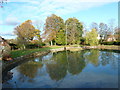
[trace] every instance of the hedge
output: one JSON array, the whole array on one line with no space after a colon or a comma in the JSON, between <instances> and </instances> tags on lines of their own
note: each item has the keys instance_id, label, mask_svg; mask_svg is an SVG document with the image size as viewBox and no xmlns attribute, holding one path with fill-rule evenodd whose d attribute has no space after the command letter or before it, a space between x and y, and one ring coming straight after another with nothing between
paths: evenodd
<instances>
[{"instance_id":1,"label":"hedge","mask_svg":"<svg viewBox=\"0 0 120 90\"><path fill-rule=\"evenodd\" d=\"M120 45L120 41L113 41L109 42L103 42L100 44L109 45Z\"/></svg>"}]
</instances>

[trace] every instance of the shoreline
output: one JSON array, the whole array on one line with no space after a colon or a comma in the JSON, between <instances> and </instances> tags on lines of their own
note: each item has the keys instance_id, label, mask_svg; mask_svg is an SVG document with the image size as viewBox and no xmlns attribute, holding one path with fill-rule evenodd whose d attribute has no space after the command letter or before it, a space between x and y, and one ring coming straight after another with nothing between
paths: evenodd
<instances>
[{"instance_id":1,"label":"shoreline","mask_svg":"<svg viewBox=\"0 0 120 90\"><path fill-rule=\"evenodd\" d=\"M66 46L67 47L62 47L53 49L47 50L40 52L42 51L32 53L27 55L23 55L19 57L13 58L13 60L9 61L4 61L6 62L2 64L2 70L3 72L8 71L12 69L20 64L25 63L23 62L28 61L33 58L42 56L46 55L51 52L55 52L67 50L72 51L77 51L89 49L93 49L108 50L118 50L119 51L120 50L120 46L114 46L116 47L110 46L103 46L105 47L101 46L90 46L76 47L72 47L74 46L70 47Z\"/></svg>"},{"instance_id":2,"label":"shoreline","mask_svg":"<svg viewBox=\"0 0 120 90\"><path fill-rule=\"evenodd\" d=\"M85 46L82 48L87 49L100 49L105 50L103 49L110 50L120 50L120 46L110 46L102 45L100 46Z\"/></svg>"}]
</instances>

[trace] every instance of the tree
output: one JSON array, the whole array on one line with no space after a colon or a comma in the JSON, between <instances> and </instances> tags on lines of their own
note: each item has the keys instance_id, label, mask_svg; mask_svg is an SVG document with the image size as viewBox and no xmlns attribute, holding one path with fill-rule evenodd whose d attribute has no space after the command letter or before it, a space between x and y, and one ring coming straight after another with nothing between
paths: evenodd
<instances>
[{"instance_id":1,"label":"tree","mask_svg":"<svg viewBox=\"0 0 120 90\"><path fill-rule=\"evenodd\" d=\"M40 31L37 33L37 37L35 37L39 40L37 41L41 43L42 41L42 39L40 34L41 32L40 33L41 28L43 25L43 21L39 20L35 20L37 21L34 21L34 25L36 28L36 30Z\"/></svg>"},{"instance_id":2,"label":"tree","mask_svg":"<svg viewBox=\"0 0 120 90\"><path fill-rule=\"evenodd\" d=\"M62 18L58 16L57 16L54 14L53 14L49 17L47 17L44 30L45 31L44 34L46 36L45 40L46 38L46 41L50 42L51 40L51 46L54 39L55 42L56 40L57 34L60 30L64 30L64 22ZM59 40L57 37L57 42Z\"/></svg>"},{"instance_id":3,"label":"tree","mask_svg":"<svg viewBox=\"0 0 120 90\"><path fill-rule=\"evenodd\" d=\"M14 32L17 36L18 44L20 44L24 47L22 48L25 49L27 44L28 43L32 40L34 40L32 39L36 36L39 36L40 31L38 29L34 29L36 28L32 25L32 21L30 20L28 20L26 21L20 25L16 27Z\"/></svg>"},{"instance_id":4,"label":"tree","mask_svg":"<svg viewBox=\"0 0 120 90\"><path fill-rule=\"evenodd\" d=\"M104 37L107 30L107 26L108 28L107 24L101 23L99 25L100 30L99 28L99 34L102 36L100 37Z\"/></svg>"},{"instance_id":5,"label":"tree","mask_svg":"<svg viewBox=\"0 0 120 90\"><path fill-rule=\"evenodd\" d=\"M79 20L75 18L70 18L68 19L67 19L65 23L66 27L66 35L67 41L65 41L69 43L67 44L79 44L80 43L80 39L82 36L83 30L83 26L81 22L79 22Z\"/></svg>"},{"instance_id":6,"label":"tree","mask_svg":"<svg viewBox=\"0 0 120 90\"><path fill-rule=\"evenodd\" d=\"M3 8L5 3L6 5L8 1L8 0L0 0L0 8Z\"/></svg>"},{"instance_id":7,"label":"tree","mask_svg":"<svg viewBox=\"0 0 120 90\"><path fill-rule=\"evenodd\" d=\"M120 41L120 28L116 28L115 31L114 35L117 41Z\"/></svg>"},{"instance_id":8,"label":"tree","mask_svg":"<svg viewBox=\"0 0 120 90\"><path fill-rule=\"evenodd\" d=\"M65 45L65 31L63 30L59 30L56 36L56 39L55 40L57 44Z\"/></svg>"},{"instance_id":9,"label":"tree","mask_svg":"<svg viewBox=\"0 0 120 90\"><path fill-rule=\"evenodd\" d=\"M92 31L88 32L87 34L86 32L85 40L86 44L88 44L92 46L93 45L98 45L98 38L97 40L98 35L96 29L92 29Z\"/></svg>"},{"instance_id":10,"label":"tree","mask_svg":"<svg viewBox=\"0 0 120 90\"><path fill-rule=\"evenodd\" d=\"M99 29L99 25L95 22L93 22L90 27L92 28L90 29L96 29L97 32Z\"/></svg>"},{"instance_id":11,"label":"tree","mask_svg":"<svg viewBox=\"0 0 120 90\"><path fill-rule=\"evenodd\" d=\"M112 35L114 34L115 24L115 19L110 19L108 23L109 27L109 34L113 34Z\"/></svg>"},{"instance_id":12,"label":"tree","mask_svg":"<svg viewBox=\"0 0 120 90\"><path fill-rule=\"evenodd\" d=\"M36 37L35 35L36 39L37 40L33 40L35 41L34 44L37 44L38 48L41 46L39 45L43 43L42 40L40 33L40 30L38 29L36 29Z\"/></svg>"},{"instance_id":13,"label":"tree","mask_svg":"<svg viewBox=\"0 0 120 90\"><path fill-rule=\"evenodd\" d=\"M104 41L103 40L103 38L104 40L108 33L108 28L107 24L103 23L100 23L99 26L99 32L98 33L100 34L101 40L100 38L101 41L100 42Z\"/></svg>"}]
</instances>

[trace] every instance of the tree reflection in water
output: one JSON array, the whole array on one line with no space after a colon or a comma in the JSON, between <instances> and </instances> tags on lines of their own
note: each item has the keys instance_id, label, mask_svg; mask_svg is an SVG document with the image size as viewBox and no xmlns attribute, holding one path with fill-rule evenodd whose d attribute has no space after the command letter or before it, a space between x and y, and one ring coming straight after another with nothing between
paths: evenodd
<instances>
[{"instance_id":1,"label":"tree reflection in water","mask_svg":"<svg viewBox=\"0 0 120 90\"><path fill-rule=\"evenodd\" d=\"M90 54L86 54L85 57L87 61L87 63L90 63L97 67L99 64L99 50L90 50L85 53L89 53Z\"/></svg>"},{"instance_id":2,"label":"tree reflection in water","mask_svg":"<svg viewBox=\"0 0 120 90\"><path fill-rule=\"evenodd\" d=\"M28 62L24 64L23 64L18 68L19 72L26 76L30 78L34 78L36 76L38 68L42 68L43 65L39 62L31 61L29 62Z\"/></svg>"},{"instance_id":3,"label":"tree reflection in water","mask_svg":"<svg viewBox=\"0 0 120 90\"><path fill-rule=\"evenodd\" d=\"M69 52L68 57L68 69L69 73L73 74L74 75L79 74L85 66L85 63L83 55L85 53L83 51L79 52L81 51L77 52Z\"/></svg>"},{"instance_id":4,"label":"tree reflection in water","mask_svg":"<svg viewBox=\"0 0 120 90\"><path fill-rule=\"evenodd\" d=\"M90 63L97 67L100 65L105 66L109 64L111 65L113 69L117 69L118 67L118 53L113 52L105 50L105 51L100 50L102 51L96 50L87 50L85 56L84 56L86 59L86 63Z\"/></svg>"},{"instance_id":5,"label":"tree reflection in water","mask_svg":"<svg viewBox=\"0 0 120 90\"><path fill-rule=\"evenodd\" d=\"M109 64L111 65L113 69L117 69L118 67L118 58L119 60L118 56L119 57L118 53L111 52L109 51L110 52L102 51L100 57L101 63L104 67L105 66Z\"/></svg>"},{"instance_id":6,"label":"tree reflection in water","mask_svg":"<svg viewBox=\"0 0 120 90\"><path fill-rule=\"evenodd\" d=\"M47 66L47 72L48 72L50 77L51 77L52 80L56 80L56 81L60 80L66 76L67 72L67 65L66 56L66 52L57 52L59 53L54 53L54 57L53 55L52 60L53 60L57 63L53 64L49 64L45 65Z\"/></svg>"},{"instance_id":7,"label":"tree reflection in water","mask_svg":"<svg viewBox=\"0 0 120 90\"><path fill-rule=\"evenodd\" d=\"M34 85L34 87L62 87L63 84L66 87L71 87L71 81L73 81L72 84L76 86L79 83L81 83L81 85L87 85L89 84L85 84L89 81L91 85L90 87L94 86L94 82L101 86L102 85L98 83L101 82L102 82L103 87L107 87L104 85L109 85L112 87L113 84L113 88L116 83L117 78L115 78L118 74L117 75L118 65L118 54L120 53L114 52L105 51L95 50L80 50L82 51L77 51L73 52L69 51L65 51L53 53L49 53L48 55L31 60L26 63L20 65L14 69L12 71L14 76L9 79L5 79L9 81L8 85L7 83L4 83L3 87L6 87L6 85L10 87L32 87L31 85L35 84ZM86 78L84 78L84 76L89 76ZM109 80L112 82L107 82ZM90 77L93 76L93 79ZM95 79L96 77L96 81ZM99 79L100 77L100 81Z\"/></svg>"},{"instance_id":8,"label":"tree reflection in water","mask_svg":"<svg viewBox=\"0 0 120 90\"><path fill-rule=\"evenodd\" d=\"M67 72L67 71L73 75L80 74L78 73L83 72L81 71L85 68L86 64L90 63L94 65L96 67L100 66L98 65L103 65L103 66L110 63L111 62L113 63L110 65L115 66L116 66L115 63L116 62L113 58L112 59L113 55L109 53L111 52L106 52L106 55L105 53L101 51L101 54L99 50L85 50L87 51L82 50L84 51L73 52L67 51L54 53L53 58L52 56L52 60L53 60L57 63L51 64L47 64L47 70L52 80L56 80L56 81L60 80L66 76ZM106 56L110 56L109 59L107 59L108 57ZM100 56L101 58L98 57Z\"/></svg>"},{"instance_id":9,"label":"tree reflection in water","mask_svg":"<svg viewBox=\"0 0 120 90\"><path fill-rule=\"evenodd\" d=\"M47 64L47 70L51 78L52 79L57 81L60 80L66 76L68 70L69 72L70 73L74 75L80 73L85 66L85 62L84 60L83 53L78 52L74 52L64 51L65 52L61 52L55 53L52 59L57 62L54 64Z\"/></svg>"}]
</instances>

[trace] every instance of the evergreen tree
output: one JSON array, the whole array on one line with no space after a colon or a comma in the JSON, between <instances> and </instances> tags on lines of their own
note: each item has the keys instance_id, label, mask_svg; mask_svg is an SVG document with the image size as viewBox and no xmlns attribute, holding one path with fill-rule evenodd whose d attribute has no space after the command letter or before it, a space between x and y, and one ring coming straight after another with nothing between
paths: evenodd
<instances>
[{"instance_id":1,"label":"evergreen tree","mask_svg":"<svg viewBox=\"0 0 120 90\"><path fill-rule=\"evenodd\" d=\"M66 44L65 41L65 31L63 30L59 30L57 34L56 39L55 39L57 44L65 45Z\"/></svg>"}]
</instances>

